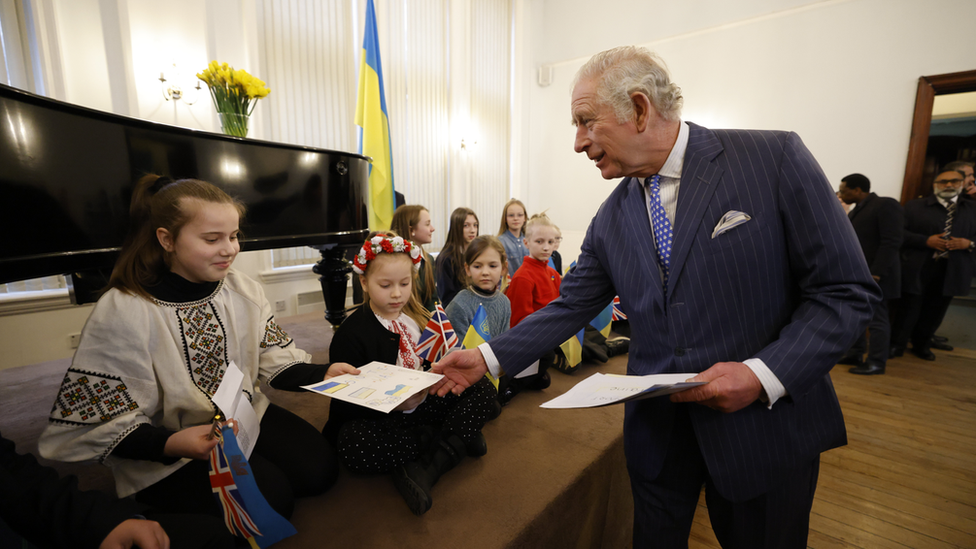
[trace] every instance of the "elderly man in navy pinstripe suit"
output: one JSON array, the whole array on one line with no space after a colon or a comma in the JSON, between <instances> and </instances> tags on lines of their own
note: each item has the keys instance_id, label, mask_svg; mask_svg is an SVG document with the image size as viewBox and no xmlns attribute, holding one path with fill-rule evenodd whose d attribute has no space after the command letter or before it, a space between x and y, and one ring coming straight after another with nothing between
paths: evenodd
<instances>
[{"instance_id":1,"label":"elderly man in navy pinstripe suit","mask_svg":"<svg viewBox=\"0 0 976 549\"><path fill-rule=\"evenodd\" d=\"M643 48L623 47L595 55L579 71L571 100L577 151L588 155L605 179L624 178L600 208L586 234L576 269L563 280L560 297L513 329L476 350L453 354L434 367L449 379L436 389L443 393L470 385L487 369L512 376L588 322L619 293L633 330L627 373L634 375L681 372L708 384L672 396L626 403L624 428L625 448L635 502L634 547L686 547L694 512L703 484L713 528L723 547L805 547L821 452L847 443L843 418L828 372L865 326L881 293L870 274L854 232L818 164L796 134L770 131L711 130L680 120L681 93L658 58Z\"/></svg>"}]
</instances>

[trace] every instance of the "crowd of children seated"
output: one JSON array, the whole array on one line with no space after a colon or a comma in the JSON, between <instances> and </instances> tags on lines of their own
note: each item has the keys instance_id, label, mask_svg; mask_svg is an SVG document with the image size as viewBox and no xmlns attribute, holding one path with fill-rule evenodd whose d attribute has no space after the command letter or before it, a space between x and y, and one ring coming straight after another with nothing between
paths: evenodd
<instances>
[{"instance_id":1,"label":"crowd of children seated","mask_svg":"<svg viewBox=\"0 0 976 549\"><path fill-rule=\"evenodd\" d=\"M432 486L464 457L482 457L489 447L480 430L521 390L542 390L550 385L549 367L569 371L558 348L541 359L535 374L516 380L483 380L459 395L433 396L422 390L387 415L333 398L328 421L321 433L300 417L270 402L257 388L261 382L292 392L341 374L359 375L361 366L376 361L416 370L429 370L430 362L418 356L418 342L433 312L443 307L461 341L481 308L485 317L477 323L486 336L498 336L557 297L563 272L557 249L562 235L545 213L528 217L524 204L514 198L504 205L498 236L479 235L479 216L467 207L452 212L445 242L435 260L423 247L432 244L435 224L430 211L419 205L400 205L388 230L371 233L352 263L365 298L333 335L329 364L315 364L278 325L260 284L231 268L240 250L240 228L246 212L242 204L210 183L148 175L138 182L130 209L132 225L108 286L91 314L39 442L39 453L46 458L65 461L97 460L111 467L123 506L100 503L101 512L72 507L102 497L85 495L3 441L0 477L4 490L0 535L20 535L40 547L61 544L68 529L39 527L50 520L63 520L80 529L78 546L106 546L103 542L165 547L165 539L185 540L187 528L197 533L198 547L234 546L235 539L218 520L224 515L210 484L211 453L220 441L214 431L244 428L235 417L223 422L214 397L228 371L243 376L240 393L260 429L248 461L259 491L276 514L289 518L296 498L323 493L335 482L340 462L353 474L389 474L411 511L420 516L433 506ZM78 397L80 385L99 384L115 404L102 414L92 414ZM626 342L603 342L597 360L626 350ZM55 515L43 506L45 499L64 498ZM8 490L16 490L18 505L9 505Z\"/></svg>"}]
</instances>

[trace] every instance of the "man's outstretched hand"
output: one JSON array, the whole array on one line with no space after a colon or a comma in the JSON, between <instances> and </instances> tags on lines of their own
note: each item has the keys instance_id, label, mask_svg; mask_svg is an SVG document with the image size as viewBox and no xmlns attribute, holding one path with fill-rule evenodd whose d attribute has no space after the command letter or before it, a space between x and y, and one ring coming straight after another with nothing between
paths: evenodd
<instances>
[{"instance_id":1,"label":"man's outstretched hand","mask_svg":"<svg viewBox=\"0 0 976 549\"><path fill-rule=\"evenodd\" d=\"M476 349L454 351L432 366L432 372L445 375L443 379L429 389L429 393L444 396L450 392L461 394L465 388L469 387L480 380L488 370L487 365L481 352Z\"/></svg>"},{"instance_id":2,"label":"man's outstretched hand","mask_svg":"<svg viewBox=\"0 0 976 549\"><path fill-rule=\"evenodd\" d=\"M699 386L671 395L670 400L674 402L695 402L721 412L728 413L734 412L746 407L759 398L762 393L763 388L759 380L749 367L742 363L729 363L716 364L687 381L707 381L706 385Z\"/></svg>"}]
</instances>

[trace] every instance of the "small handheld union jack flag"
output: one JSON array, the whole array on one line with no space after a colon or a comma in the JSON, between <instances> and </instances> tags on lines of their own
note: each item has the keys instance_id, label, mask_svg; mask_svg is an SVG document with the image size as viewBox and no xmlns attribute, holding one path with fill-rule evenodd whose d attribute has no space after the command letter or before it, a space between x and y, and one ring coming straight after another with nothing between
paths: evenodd
<instances>
[{"instance_id":1,"label":"small handheld union jack flag","mask_svg":"<svg viewBox=\"0 0 976 549\"><path fill-rule=\"evenodd\" d=\"M460 342L442 306L438 303L420 338L416 350L418 357L433 362L437 362L451 350L459 346Z\"/></svg>"},{"instance_id":2,"label":"small handheld union jack flag","mask_svg":"<svg viewBox=\"0 0 976 549\"><path fill-rule=\"evenodd\" d=\"M210 481L212 489L222 509L225 524L231 533L246 540L253 549L263 549L281 540L297 533L292 524L286 519L273 510L264 498L257 486L248 463L237 443L232 427L225 425L221 430L222 442L217 444L210 454Z\"/></svg>"},{"instance_id":3,"label":"small handheld union jack flag","mask_svg":"<svg viewBox=\"0 0 976 549\"><path fill-rule=\"evenodd\" d=\"M627 320L627 315L623 311L621 307L620 300L619 296L615 296L612 303L612 321Z\"/></svg>"}]
</instances>

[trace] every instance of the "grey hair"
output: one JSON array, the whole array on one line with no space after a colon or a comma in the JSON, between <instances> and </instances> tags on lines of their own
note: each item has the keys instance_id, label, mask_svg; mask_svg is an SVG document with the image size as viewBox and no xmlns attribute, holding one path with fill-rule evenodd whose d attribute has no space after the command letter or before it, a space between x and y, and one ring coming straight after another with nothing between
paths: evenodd
<instances>
[{"instance_id":1,"label":"grey hair","mask_svg":"<svg viewBox=\"0 0 976 549\"><path fill-rule=\"evenodd\" d=\"M974 168L974 162L960 161L952 161L944 166L943 171L952 170L956 171L960 171L964 167Z\"/></svg>"},{"instance_id":2,"label":"grey hair","mask_svg":"<svg viewBox=\"0 0 976 549\"><path fill-rule=\"evenodd\" d=\"M661 58L646 48L634 46L623 46L598 53L591 58L578 70L572 85L573 89L582 80L597 79L597 97L613 109L619 122L624 123L635 115L631 94L638 92L644 93L662 118L668 121L678 121L680 117L683 100L680 87L673 83L666 65Z\"/></svg>"}]
</instances>

